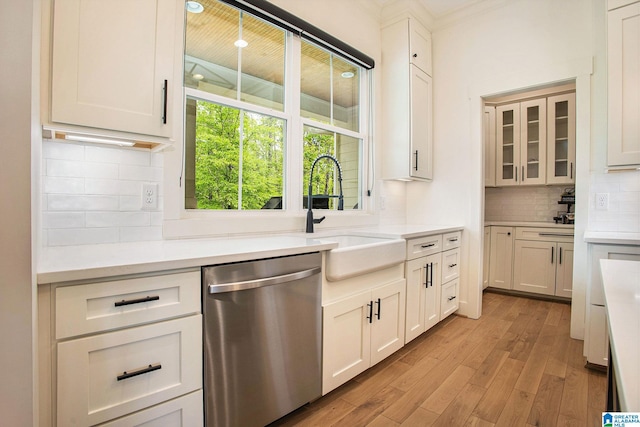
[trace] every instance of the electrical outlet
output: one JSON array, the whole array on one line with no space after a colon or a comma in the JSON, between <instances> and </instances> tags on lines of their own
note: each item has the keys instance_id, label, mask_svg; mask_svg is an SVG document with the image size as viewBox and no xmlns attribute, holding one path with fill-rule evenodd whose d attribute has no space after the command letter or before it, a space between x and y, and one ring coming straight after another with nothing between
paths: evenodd
<instances>
[{"instance_id":1,"label":"electrical outlet","mask_svg":"<svg viewBox=\"0 0 640 427\"><path fill-rule=\"evenodd\" d=\"M596 193L596 210L608 210L609 208L609 193Z\"/></svg>"},{"instance_id":2,"label":"electrical outlet","mask_svg":"<svg viewBox=\"0 0 640 427\"><path fill-rule=\"evenodd\" d=\"M146 183L142 185L142 210L153 210L157 209L158 205L158 184L152 183Z\"/></svg>"}]
</instances>

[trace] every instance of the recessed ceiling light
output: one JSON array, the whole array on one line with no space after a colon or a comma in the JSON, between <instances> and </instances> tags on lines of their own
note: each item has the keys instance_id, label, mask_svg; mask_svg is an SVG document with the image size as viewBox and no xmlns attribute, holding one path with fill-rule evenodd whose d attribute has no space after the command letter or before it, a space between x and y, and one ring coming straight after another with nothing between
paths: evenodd
<instances>
[{"instance_id":1,"label":"recessed ceiling light","mask_svg":"<svg viewBox=\"0 0 640 427\"><path fill-rule=\"evenodd\" d=\"M234 44L236 47L243 48L247 46L248 46L248 42L242 39L240 39L236 41L235 40Z\"/></svg>"},{"instance_id":2,"label":"recessed ceiling light","mask_svg":"<svg viewBox=\"0 0 640 427\"><path fill-rule=\"evenodd\" d=\"M204 9L204 7L199 2L195 1L187 1L186 4L186 8L188 12L195 13L201 13Z\"/></svg>"},{"instance_id":3,"label":"recessed ceiling light","mask_svg":"<svg viewBox=\"0 0 640 427\"><path fill-rule=\"evenodd\" d=\"M356 75L354 73L350 71L345 71L347 72L344 72L340 75L344 78L352 78Z\"/></svg>"},{"instance_id":4,"label":"recessed ceiling light","mask_svg":"<svg viewBox=\"0 0 640 427\"><path fill-rule=\"evenodd\" d=\"M203 80L204 78L205 77L201 74L200 74L197 73L192 75L193 79L198 80Z\"/></svg>"}]
</instances>

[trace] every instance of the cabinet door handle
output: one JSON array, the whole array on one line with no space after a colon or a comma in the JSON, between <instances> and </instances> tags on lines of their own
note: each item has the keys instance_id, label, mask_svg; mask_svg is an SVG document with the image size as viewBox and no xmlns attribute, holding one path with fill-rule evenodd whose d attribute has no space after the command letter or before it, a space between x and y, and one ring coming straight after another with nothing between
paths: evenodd
<instances>
[{"instance_id":1,"label":"cabinet door handle","mask_svg":"<svg viewBox=\"0 0 640 427\"><path fill-rule=\"evenodd\" d=\"M162 369L161 363L156 364L149 364L148 367L143 368L133 371L128 372L124 370L123 374L119 375L115 378L119 381L134 377L140 375Z\"/></svg>"},{"instance_id":2,"label":"cabinet door handle","mask_svg":"<svg viewBox=\"0 0 640 427\"><path fill-rule=\"evenodd\" d=\"M521 181L524 182L525 178L525 169L523 165L522 168L522 172Z\"/></svg>"},{"instance_id":3,"label":"cabinet door handle","mask_svg":"<svg viewBox=\"0 0 640 427\"><path fill-rule=\"evenodd\" d=\"M377 300L378 310L376 316L378 320L380 320L381 310L381 300L379 297Z\"/></svg>"},{"instance_id":4,"label":"cabinet door handle","mask_svg":"<svg viewBox=\"0 0 640 427\"><path fill-rule=\"evenodd\" d=\"M417 58L418 54L417 56L417 53L414 53L412 56L415 58Z\"/></svg>"},{"instance_id":5,"label":"cabinet door handle","mask_svg":"<svg viewBox=\"0 0 640 427\"><path fill-rule=\"evenodd\" d=\"M448 297L448 301L451 301L455 299L457 297L455 296L450 296L452 297Z\"/></svg>"},{"instance_id":6,"label":"cabinet door handle","mask_svg":"<svg viewBox=\"0 0 640 427\"><path fill-rule=\"evenodd\" d=\"M423 249L432 247L436 245L435 243L430 243L432 244L422 245L421 244L421 248L423 248Z\"/></svg>"},{"instance_id":7,"label":"cabinet door handle","mask_svg":"<svg viewBox=\"0 0 640 427\"><path fill-rule=\"evenodd\" d=\"M429 284L429 278L428 280L429 272L429 264L425 264L425 284L424 282L425 288L428 288Z\"/></svg>"},{"instance_id":8,"label":"cabinet door handle","mask_svg":"<svg viewBox=\"0 0 640 427\"><path fill-rule=\"evenodd\" d=\"M554 246L552 246L551 249L551 263L554 263Z\"/></svg>"},{"instance_id":9,"label":"cabinet door handle","mask_svg":"<svg viewBox=\"0 0 640 427\"><path fill-rule=\"evenodd\" d=\"M163 124L167 124L167 113L168 93L168 82L165 78L162 91L163 99L163 109L162 120Z\"/></svg>"},{"instance_id":10,"label":"cabinet door handle","mask_svg":"<svg viewBox=\"0 0 640 427\"><path fill-rule=\"evenodd\" d=\"M418 171L418 150L416 150L414 156L415 154L415 171Z\"/></svg>"},{"instance_id":11,"label":"cabinet door handle","mask_svg":"<svg viewBox=\"0 0 640 427\"><path fill-rule=\"evenodd\" d=\"M570 179L573 179L573 164L574 163L570 162Z\"/></svg>"},{"instance_id":12,"label":"cabinet door handle","mask_svg":"<svg viewBox=\"0 0 640 427\"><path fill-rule=\"evenodd\" d=\"M559 264L562 264L562 247L559 247Z\"/></svg>"},{"instance_id":13,"label":"cabinet door handle","mask_svg":"<svg viewBox=\"0 0 640 427\"><path fill-rule=\"evenodd\" d=\"M453 268L453 267L457 266L457 263L452 263L454 264L449 264L448 266L449 268Z\"/></svg>"},{"instance_id":14,"label":"cabinet door handle","mask_svg":"<svg viewBox=\"0 0 640 427\"><path fill-rule=\"evenodd\" d=\"M515 182L518 182L518 170L517 166L514 166L515 174Z\"/></svg>"},{"instance_id":15,"label":"cabinet door handle","mask_svg":"<svg viewBox=\"0 0 640 427\"><path fill-rule=\"evenodd\" d=\"M159 300L161 298L158 296L148 296L142 298L127 300L118 301L114 303L114 307L119 307L129 305L142 303L146 302L155 301Z\"/></svg>"},{"instance_id":16,"label":"cabinet door handle","mask_svg":"<svg viewBox=\"0 0 640 427\"><path fill-rule=\"evenodd\" d=\"M369 315L366 317L369 321L369 323L372 323L373 317L373 301L367 304L367 305L369 309Z\"/></svg>"},{"instance_id":17,"label":"cabinet door handle","mask_svg":"<svg viewBox=\"0 0 640 427\"><path fill-rule=\"evenodd\" d=\"M430 282L429 282L432 287L433 285L433 263L430 263Z\"/></svg>"}]
</instances>

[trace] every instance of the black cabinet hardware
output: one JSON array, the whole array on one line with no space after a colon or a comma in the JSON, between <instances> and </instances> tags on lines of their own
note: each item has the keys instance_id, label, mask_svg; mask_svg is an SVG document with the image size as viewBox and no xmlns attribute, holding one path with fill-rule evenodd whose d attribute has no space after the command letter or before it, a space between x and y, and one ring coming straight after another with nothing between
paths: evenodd
<instances>
[{"instance_id":1,"label":"black cabinet hardware","mask_svg":"<svg viewBox=\"0 0 640 427\"><path fill-rule=\"evenodd\" d=\"M562 264L562 247L559 247L559 264Z\"/></svg>"},{"instance_id":2,"label":"black cabinet hardware","mask_svg":"<svg viewBox=\"0 0 640 427\"><path fill-rule=\"evenodd\" d=\"M130 372L124 371L123 374L117 376L117 381L119 381L134 377L140 375L159 370L163 367L159 363L154 365L150 364L149 363L148 367L143 368L133 371Z\"/></svg>"},{"instance_id":3,"label":"black cabinet hardware","mask_svg":"<svg viewBox=\"0 0 640 427\"><path fill-rule=\"evenodd\" d=\"M455 264L449 264L448 266L449 268L453 268L453 267L457 266L457 263L453 263Z\"/></svg>"},{"instance_id":4,"label":"black cabinet hardware","mask_svg":"<svg viewBox=\"0 0 640 427\"><path fill-rule=\"evenodd\" d=\"M429 282L432 287L433 285L433 263L430 263L430 280Z\"/></svg>"},{"instance_id":5,"label":"black cabinet hardware","mask_svg":"<svg viewBox=\"0 0 640 427\"><path fill-rule=\"evenodd\" d=\"M167 123L167 113L168 93L168 82L165 78L162 91L163 99L163 106L162 123L165 124Z\"/></svg>"},{"instance_id":6,"label":"black cabinet hardware","mask_svg":"<svg viewBox=\"0 0 640 427\"><path fill-rule=\"evenodd\" d=\"M378 308L376 316L378 320L380 320L381 310L381 299L379 298L378 297L377 302Z\"/></svg>"},{"instance_id":7,"label":"black cabinet hardware","mask_svg":"<svg viewBox=\"0 0 640 427\"><path fill-rule=\"evenodd\" d=\"M432 247L436 245L435 243L429 243L431 244L421 245L421 248L425 249L428 248Z\"/></svg>"},{"instance_id":8,"label":"black cabinet hardware","mask_svg":"<svg viewBox=\"0 0 640 427\"><path fill-rule=\"evenodd\" d=\"M148 296L142 298L127 300L118 301L114 303L114 307L119 307L129 305L142 303L146 302L155 301L159 300L161 298L158 296Z\"/></svg>"},{"instance_id":9,"label":"black cabinet hardware","mask_svg":"<svg viewBox=\"0 0 640 427\"><path fill-rule=\"evenodd\" d=\"M551 249L551 263L554 263L554 246L552 246Z\"/></svg>"},{"instance_id":10,"label":"black cabinet hardware","mask_svg":"<svg viewBox=\"0 0 640 427\"><path fill-rule=\"evenodd\" d=\"M369 323L372 323L373 319L373 301L369 302L371 303L367 303L367 305L369 309L369 314L367 317L367 318L369 321Z\"/></svg>"},{"instance_id":11,"label":"black cabinet hardware","mask_svg":"<svg viewBox=\"0 0 640 427\"><path fill-rule=\"evenodd\" d=\"M425 267L425 280L424 282L425 288L428 288L429 284L429 278L428 280L429 272L429 264L425 264L424 269Z\"/></svg>"},{"instance_id":12,"label":"black cabinet hardware","mask_svg":"<svg viewBox=\"0 0 640 427\"><path fill-rule=\"evenodd\" d=\"M448 297L448 301L451 301L455 299L457 297L455 296L450 296L452 297Z\"/></svg>"}]
</instances>

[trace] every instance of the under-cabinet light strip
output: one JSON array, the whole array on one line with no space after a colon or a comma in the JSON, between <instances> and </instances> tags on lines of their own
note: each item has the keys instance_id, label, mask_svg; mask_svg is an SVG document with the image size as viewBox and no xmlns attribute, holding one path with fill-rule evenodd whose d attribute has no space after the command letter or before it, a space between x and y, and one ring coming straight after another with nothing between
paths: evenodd
<instances>
[{"instance_id":1,"label":"under-cabinet light strip","mask_svg":"<svg viewBox=\"0 0 640 427\"><path fill-rule=\"evenodd\" d=\"M126 140L115 139L94 137L90 136L83 135L69 134L65 134L64 137L67 140L94 143L112 145L130 147L134 146L135 144L134 142Z\"/></svg>"}]
</instances>

